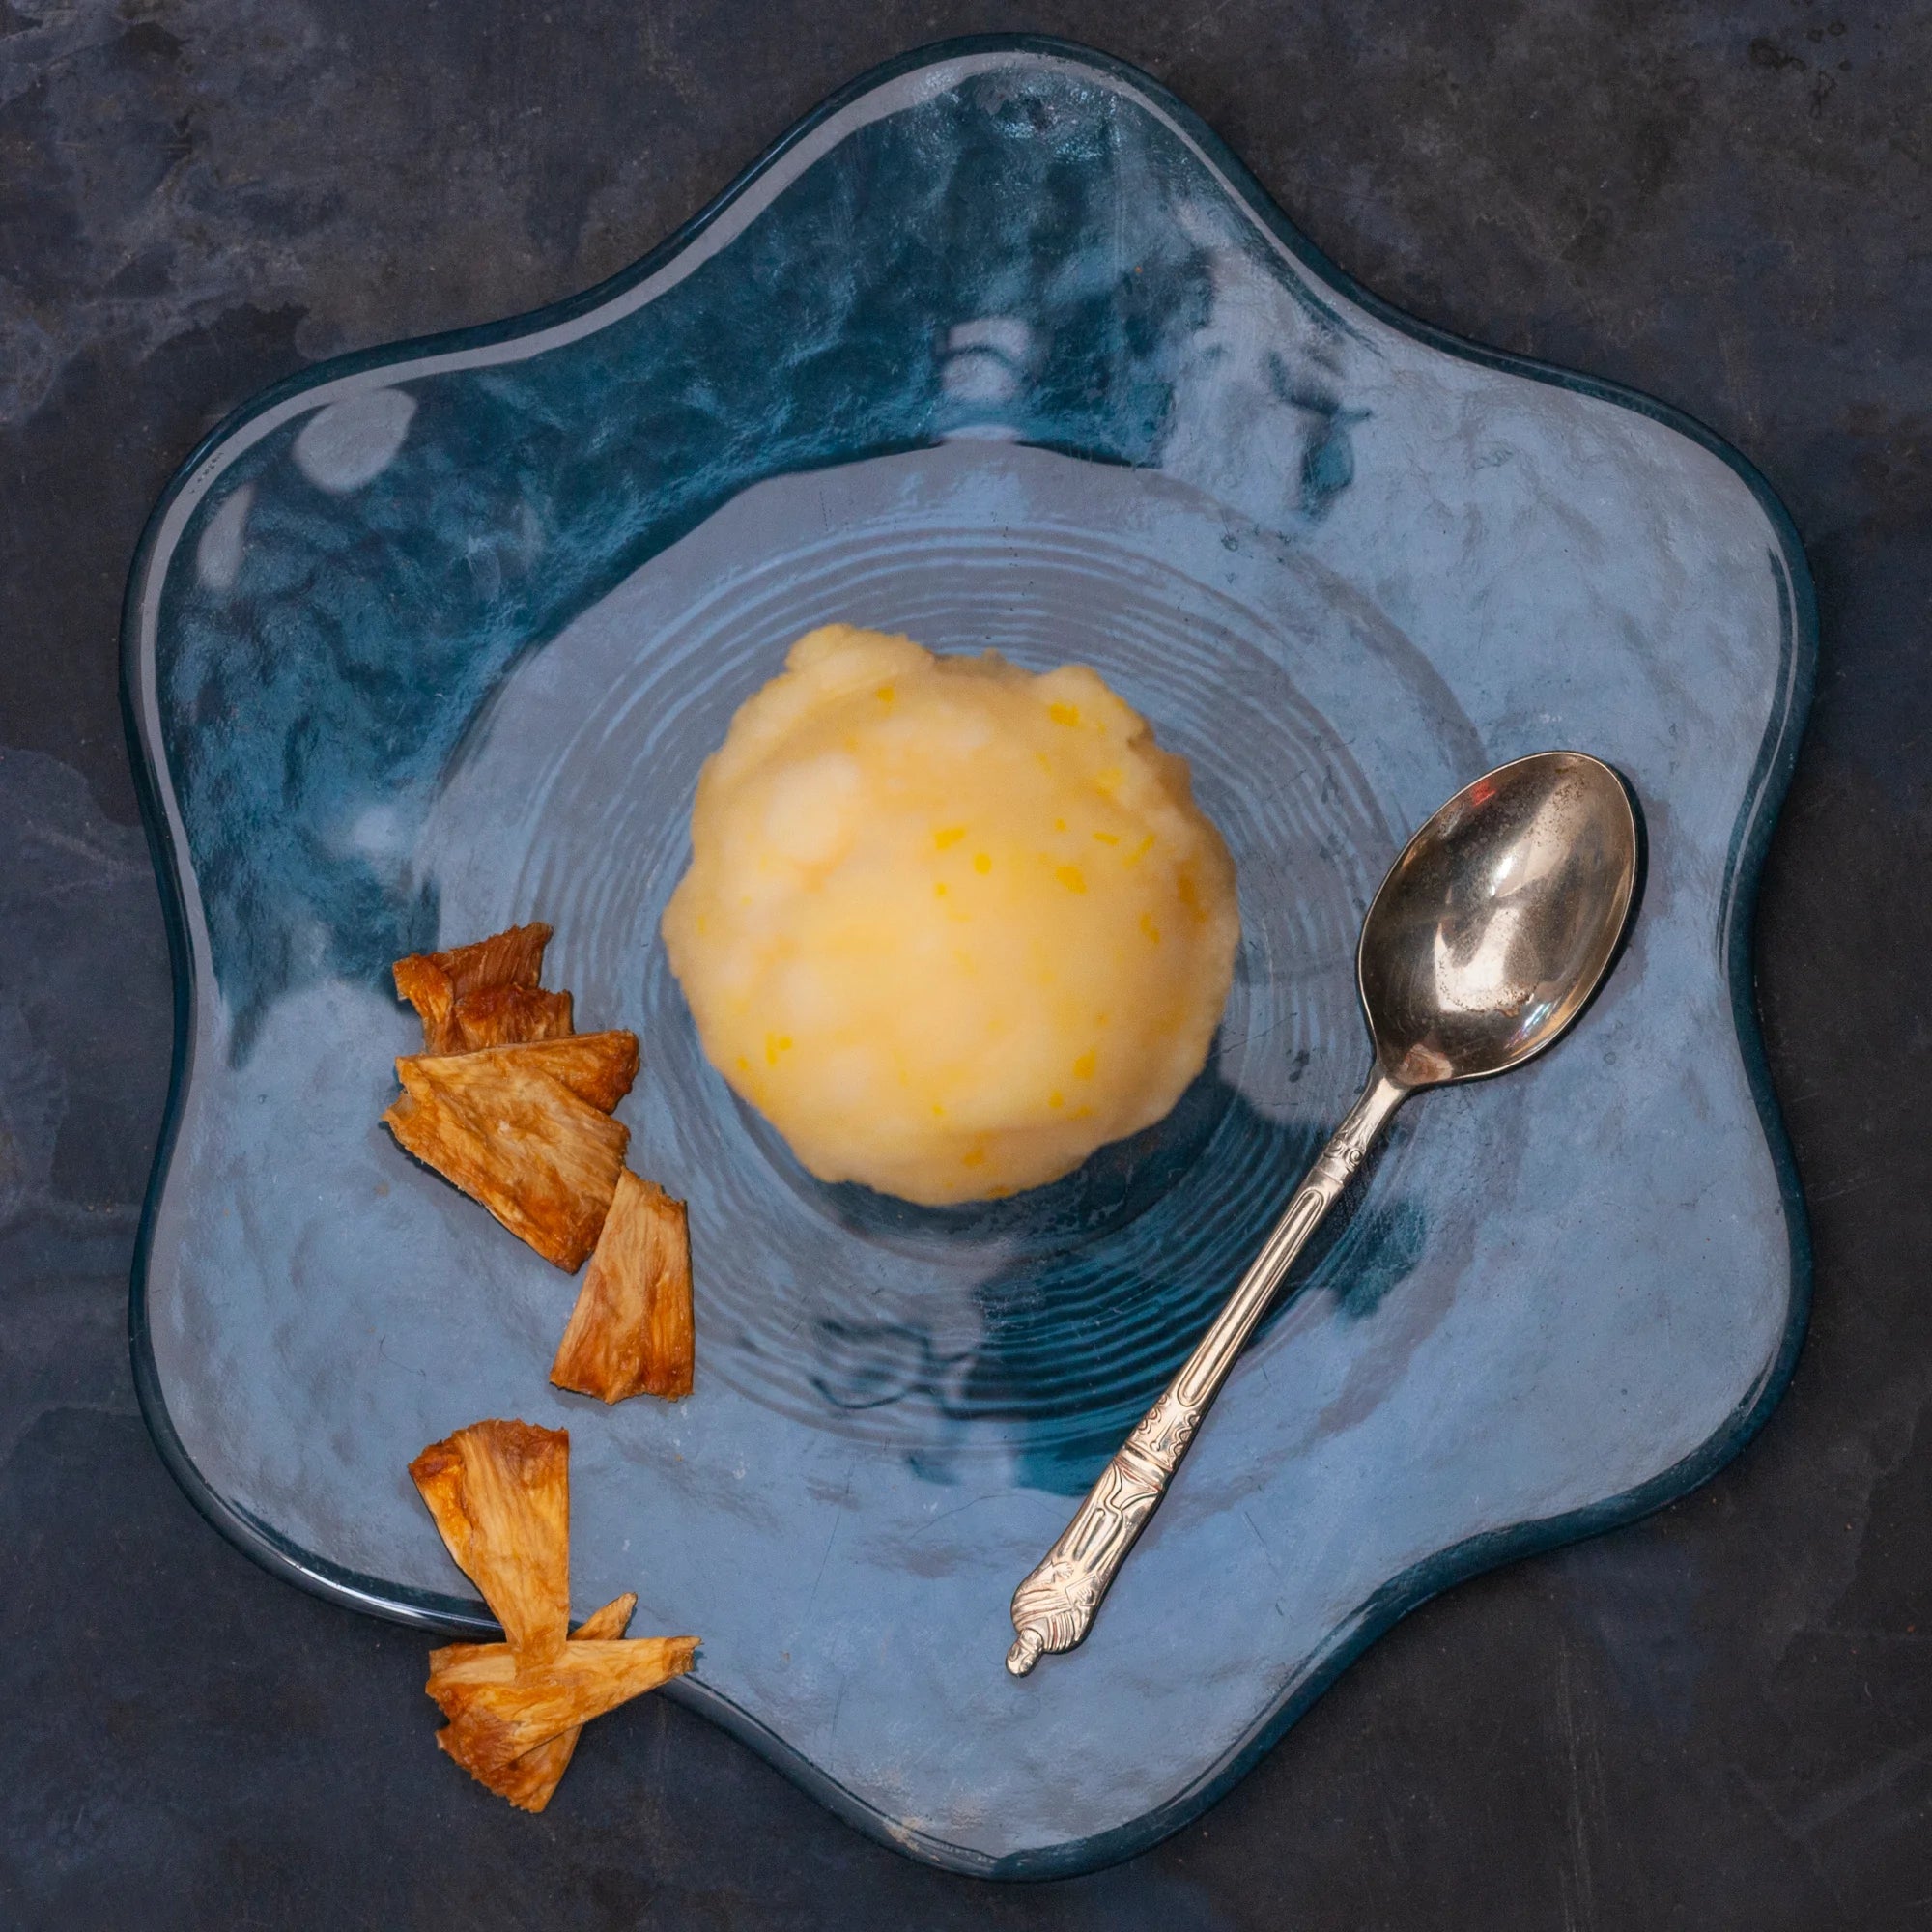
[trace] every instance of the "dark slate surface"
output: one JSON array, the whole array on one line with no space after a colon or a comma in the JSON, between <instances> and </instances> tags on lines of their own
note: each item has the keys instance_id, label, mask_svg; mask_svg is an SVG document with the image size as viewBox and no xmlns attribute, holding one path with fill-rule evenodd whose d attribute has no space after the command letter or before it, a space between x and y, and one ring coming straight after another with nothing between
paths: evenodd
<instances>
[{"instance_id":1,"label":"dark slate surface","mask_svg":"<svg viewBox=\"0 0 1932 1932\"><path fill-rule=\"evenodd\" d=\"M345 1926L1303 1928L1887 1928L1932 1924L1931 1441L1918 1438L1932 1381L1932 1149L1914 1092L1932 1056L1926 863L1932 843L1932 15L1811 5L784 5L240 0L194 6L0 3L0 1922L33 1927ZM1811 730L1769 869L1759 935L1768 1046L1810 1199L1818 1267L1812 1334L1787 1402L1743 1460L1689 1501L1634 1529L1476 1582L1427 1607L1370 1653L1224 1804L1134 1864L1052 1887L997 1889L926 1871L853 1834L702 1720L650 1699L595 1727L549 1814L513 1816L435 1756L420 1637L355 1618L276 1584L207 1530L162 1471L135 1412L123 1344L127 1258L167 1073L168 968L115 709L115 631L122 577L145 510L186 447L224 410L310 358L548 302L631 260L828 90L884 55L952 32L1026 26L1068 34L1141 63L1215 123L1313 238L1378 292L1466 334L1633 383L1695 412L1759 461L1793 510L1817 572L1825 638Z\"/></svg>"}]
</instances>

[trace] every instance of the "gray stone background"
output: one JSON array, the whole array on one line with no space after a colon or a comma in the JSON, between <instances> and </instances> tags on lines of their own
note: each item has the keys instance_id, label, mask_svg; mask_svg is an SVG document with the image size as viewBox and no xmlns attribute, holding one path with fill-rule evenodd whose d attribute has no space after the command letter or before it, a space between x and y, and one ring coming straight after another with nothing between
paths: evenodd
<instances>
[{"instance_id":1,"label":"gray stone background","mask_svg":"<svg viewBox=\"0 0 1932 1932\"><path fill-rule=\"evenodd\" d=\"M1068 1927L1083 1932L1447 1927L1838 1932L1932 1924L1932 1443L1918 1429L1932 1387L1932 1144L1918 1093L1932 1062L1932 10L1837 0L1072 0L1027 9L956 0L0 0L0 1922L26 1927ZM357 1618L273 1582L201 1523L147 1443L125 1360L125 1278L169 1064L169 965L116 710L116 622L125 572L146 510L199 434L258 387L323 355L528 309L593 282L648 248L832 88L887 55L952 33L1028 28L1066 34L1141 64L1210 120L1320 246L1382 296L1466 335L1634 384L1700 416L1757 460L1793 511L1818 578L1824 635L1817 701L1760 909L1759 989L1773 1065L1811 1206L1817 1265L1813 1329L1790 1394L1755 1446L1703 1492L1635 1528L1477 1581L1426 1607L1370 1652L1225 1802L1165 1845L1112 1872L1040 1887L996 1888L925 1870L853 1833L701 1719L648 1698L594 1727L551 1811L529 1820L491 1801L433 1751L422 1637Z\"/></svg>"}]
</instances>

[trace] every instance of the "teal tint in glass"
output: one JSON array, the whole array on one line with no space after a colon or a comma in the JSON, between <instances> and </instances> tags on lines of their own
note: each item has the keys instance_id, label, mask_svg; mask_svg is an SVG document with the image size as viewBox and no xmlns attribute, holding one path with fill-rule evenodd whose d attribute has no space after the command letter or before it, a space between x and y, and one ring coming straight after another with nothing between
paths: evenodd
<instances>
[{"instance_id":1,"label":"teal tint in glass","mask_svg":"<svg viewBox=\"0 0 1932 1932\"><path fill-rule=\"evenodd\" d=\"M317 368L257 401L197 452L156 512L129 585L125 686L179 948L182 1055L134 1290L136 1369L156 1438L210 1518L272 1568L342 1601L443 1630L482 1621L404 1474L421 1445L487 1414L570 1427L577 1605L639 1589L638 1630L702 1633L699 1667L676 1687L858 1824L923 1859L1003 1876L1075 1870L1125 1854L1194 1816L1396 1616L1458 1577L1634 1516L1683 1492L1737 1450L1784 1386L1803 1321L1804 1236L1747 1005L1749 898L1799 731L1814 649L1809 582L1788 522L1743 460L1658 404L1449 341L1387 312L1317 257L1196 119L1132 71L1051 42L956 43L880 70L827 105L666 249L591 294L527 319ZM907 632L930 647L1094 664L1183 754L1239 866L1244 945L1216 1056L1168 1122L1034 1196L938 1213L810 1180L706 1066L656 940L700 761L801 631L833 618ZM1349 1215L1305 1264L1310 1288L1251 1348L1086 1649L1021 1686L1003 1671L1009 1594L1226 1293L1367 1065L1351 972L1361 913L1406 834L1478 771L1555 744L1596 753L1629 780L1649 839L1643 914L1624 959L1571 1038L1512 1079L1435 1095L1426 1136L1401 1123ZM545 1381L575 1287L396 1149L377 1123L412 1028L385 983L391 958L537 916L556 925L552 982L575 988L581 1024L636 1027L646 1070L625 1107L638 1168L690 1200L699 1295L696 1395L608 1410Z\"/></svg>"}]
</instances>

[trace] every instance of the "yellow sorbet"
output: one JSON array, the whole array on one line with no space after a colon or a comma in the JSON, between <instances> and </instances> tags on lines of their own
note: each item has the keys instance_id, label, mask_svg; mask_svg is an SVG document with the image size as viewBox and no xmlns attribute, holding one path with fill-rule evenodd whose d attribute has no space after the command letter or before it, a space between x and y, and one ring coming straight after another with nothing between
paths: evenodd
<instances>
[{"instance_id":1,"label":"yellow sorbet","mask_svg":"<svg viewBox=\"0 0 1932 1932\"><path fill-rule=\"evenodd\" d=\"M741 706L699 780L692 822L693 861L664 915L663 935L708 1056L731 1086L769 1119L810 1173L935 1206L1007 1195L1061 1178L1099 1147L1161 1120L1203 1066L1229 990L1239 931L1234 867L1221 835L1193 802L1186 760L1159 749L1147 723L1090 668L1069 665L1036 677L997 657L936 657L907 638L832 624L801 638L781 673Z\"/></svg>"}]
</instances>

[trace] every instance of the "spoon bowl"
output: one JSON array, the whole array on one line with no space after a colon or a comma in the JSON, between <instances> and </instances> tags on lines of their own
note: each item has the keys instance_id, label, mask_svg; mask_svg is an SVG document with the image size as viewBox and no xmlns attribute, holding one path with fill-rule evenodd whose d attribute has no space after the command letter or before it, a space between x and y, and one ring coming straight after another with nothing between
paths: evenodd
<instances>
[{"instance_id":1,"label":"spoon bowl","mask_svg":"<svg viewBox=\"0 0 1932 1932\"><path fill-rule=\"evenodd\" d=\"M1454 796L1418 830L1386 876L1365 917L1357 951L1357 981L1380 1071L1407 1091L1508 1071L1552 1044L1570 1026L1604 978L1628 918L1637 868L1637 826L1626 788L1611 768L1582 753L1559 750L1525 757L1487 773Z\"/></svg>"}]
</instances>

